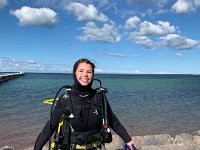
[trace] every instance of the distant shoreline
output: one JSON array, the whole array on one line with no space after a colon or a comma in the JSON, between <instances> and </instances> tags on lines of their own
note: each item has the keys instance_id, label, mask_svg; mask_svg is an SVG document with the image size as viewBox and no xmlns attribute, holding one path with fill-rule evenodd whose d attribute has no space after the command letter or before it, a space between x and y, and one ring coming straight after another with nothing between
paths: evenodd
<instances>
[{"instance_id":1,"label":"distant shoreline","mask_svg":"<svg viewBox=\"0 0 200 150\"><path fill-rule=\"evenodd\" d=\"M191 74L187 73L104 73L96 72L95 75L192 75L196 76L195 75L199 76L200 74L200 73L189 73ZM69 72L25 72L26 74L30 74L28 73L33 74L73 74ZM17 72L0 72L0 76L1 74L10 73L19 73Z\"/></svg>"}]
</instances>

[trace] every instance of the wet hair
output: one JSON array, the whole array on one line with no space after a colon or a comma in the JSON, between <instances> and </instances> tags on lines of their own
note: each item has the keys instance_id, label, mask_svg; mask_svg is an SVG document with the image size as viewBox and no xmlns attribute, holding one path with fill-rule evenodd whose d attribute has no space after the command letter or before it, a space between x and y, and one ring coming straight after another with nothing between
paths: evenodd
<instances>
[{"instance_id":1,"label":"wet hair","mask_svg":"<svg viewBox=\"0 0 200 150\"><path fill-rule=\"evenodd\" d=\"M75 63L73 67L73 73L74 75L80 63L84 63L89 64L92 66L92 71L94 75L94 71L95 67L94 63L92 63L89 59L83 58L82 58L77 61Z\"/></svg>"}]
</instances>

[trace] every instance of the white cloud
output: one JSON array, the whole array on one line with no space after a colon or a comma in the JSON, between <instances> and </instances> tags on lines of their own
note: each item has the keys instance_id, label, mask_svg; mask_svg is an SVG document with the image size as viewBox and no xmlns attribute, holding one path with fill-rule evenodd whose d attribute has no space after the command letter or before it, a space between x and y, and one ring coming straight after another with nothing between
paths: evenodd
<instances>
[{"instance_id":1,"label":"white cloud","mask_svg":"<svg viewBox=\"0 0 200 150\"><path fill-rule=\"evenodd\" d=\"M124 27L127 29L132 29L136 28L138 24L140 21L140 19L136 16L132 16L134 17L130 17L128 20L127 19Z\"/></svg>"},{"instance_id":2,"label":"white cloud","mask_svg":"<svg viewBox=\"0 0 200 150\"><path fill-rule=\"evenodd\" d=\"M158 21L157 24L154 24L150 22L146 21L142 22L138 22L137 24L139 25L132 24L135 30L131 33L129 33L129 38L137 44L138 44L148 49L152 49L158 46L163 46L177 50L183 50L192 49L200 45L200 42L175 34L174 33L176 32L176 28L173 26L168 22ZM129 28L131 25L130 20L129 22ZM128 29L128 24L126 25L127 29ZM128 22L127 20L126 23Z\"/></svg>"},{"instance_id":3,"label":"white cloud","mask_svg":"<svg viewBox=\"0 0 200 150\"><path fill-rule=\"evenodd\" d=\"M95 73L102 73L103 72L102 69L98 68L99 69L95 69Z\"/></svg>"},{"instance_id":4,"label":"white cloud","mask_svg":"<svg viewBox=\"0 0 200 150\"><path fill-rule=\"evenodd\" d=\"M120 41L121 40L121 36L119 35L117 30L112 23L112 25L107 24L107 23L103 25L103 27L102 28L98 28L94 22L89 22L85 25L86 26L81 28L83 31L83 35L79 36L78 39L84 41L90 41L88 40L95 41L99 41L103 42L116 43Z\"/></svg>"},{"instance_id":5,"label":"white cloud","mask_svg":"<svg viewBox=\"0 0 200 150\"><path fill-rule=\"evenodd\" d=\"M134 70L124 70L116 69L112 69L108 68L110 69L100 69L101 72L97 72L100 73L106 73L110 74L114 73L119 74L143 74L148 73L146 71Z\"/></svg>"},{"instance_id":6,"label":"white cloud","mask_svg":"<svg viewBox=\"0 0 200 150\"><path fill-rule=\"evenodd\" d=\"M170 34L168 35L160 38L161 40L161 46L164 46L169 47L176 50L182 50L191 49L196 47L200 45L200 42L198 41L197 41L190 39L186 38L176 34Z\"/></svg>"},{"instance_id":7,"label":"white cloud","mask_svg":"<svg viewBox=\"0 0 200 150\"><path fill-rule=\"evenodd\" d=\"M159 9L157 12L158 15L160 15L168 12L170 10L164 9Z\"/></svg>"},{"instance_id":8,"label":"white cloud","mask_svg":"<svg viewBox=\"0 0 200 150\"><path fill-rule=\"evenodd\" d=\"M108 17L103 14L102 12L98 12L98 11L94 5L90 5L86 6L80 3L75 3L76 2L72 3L69 3L66 7L67 10L71 12L76 16L78 20L94 21L104 22L108 21Z\"/></svg>"},{"instance_id":9,"label":"white cloud","mask_svg":"<svg viewBox=\"0 0 200 150\"><path fill-rule=\"evenodd\" d=\"M133 54L132 57L135 58L139 57L141 56L137 54Z\"/></svg>"},{"instance_id":10,"label":"white cloud","mask_svg":"<svg viewBox=\"0 0 200 150\"><path fill-rule=\"evenodd\" d=\"M130 2L134 4L139 3L151 3L149 2L154 3L158 4L156 5L161 5L166 4L168 0L155 0L157 1L153 0L127 0Z\"/></svg>"},{"instance_id":11,"label":"white cloud","mask_svg":"<svg viewBox=\"0 0 200 150\"><path fill-rule=\"evenodd\" d=\"M128 2L134 7L147 5L149 6L145 8L151 8L141 12L140 15L142 14L143 16L150 15L148 16L155 15L155 13L157 10L158 9L163 8L168 4L169 0L128 0Z\"/></svg>"},{"instance_id":12,"label":"white cloud","mask_svg":"<svg viewBox=\"0 0 200 150\"><path fill-rule=\"evenodd\" d=\"M129 38L137 44L141 45L146 48L148 49L152 49L154 46L153 41L152 43L151 39L146 36L142 36L138 35L135 33L131 33L129 37Z\"/></svg>"},{"instance_id":13,"label":"white cloud","mask_svg":"<svg viewBox=\"0 0 200 150\"><path fill-rule=\"evenodd\" d=\"M41 64L32 60L20 61L13 59L4 58L0 58L0 71L3 72L21 72L19 71L28 72L66 72L64 73L70 72L70 70L68 66L64 64Z\"/></svg>"},{"instance_id":14,"label":"white cloud","mask_svg":"<svg viewBox=\"0 0 200 150\"><path fill-rule=\"evenodd\" d=\"M158 71L160 72L152 73L153 74L173 74L175 73L163 71Z\"/></svg>"},{"instance_id":15,"label":"white cloud","mask_svg":"<svg viewBox=\"0 0 200 150\"><path fill-rule=\"evenodd\" d=\"M8 3L8 0L0 0L0 9L5 7Z\"/></svg>"},{"instance_id":16,"label":"white cloud","mask_svg":"<svg viewBox=\"0 0 200 150\"><path fill-rule=\"evenodd\" d=\"M115 57L124 58L126 58L128 56L124 54L114 53L108 53L107 55Z\"/></svg>"},{"instance_id":17,"label":"white cloud","mask_svg":"<svg viewBox=\"0 0 200 150\"><path fill-rule=\"evenodd\" d=\"M33 8L25 6L24 6L20 9L18 9L14 11L10 11L10 14L17 17L19 20L19 24L23 26L37 26L52 27L56 24L57 20L57 13L52 10L48 8Z\"/></svg>"},{"instance_id":18,"label":"white cloud","mask_svg":"<svg viewBox=\"0 0 200 150\"><path fill-rule=\"evenodd\" d=\"M156 45L154 41L156 40L155 37L160 37L165 36L172 33L176 31L174 26L171 26L169 22L158 21L157 24L153 24L153 23L146 21L142 21L144 22L139 22L137 26L135 26L135 31L129 34L129 38L137 44L141 45L146 48L149 49L151 49L155 47Z\"/></svg>"},{"instance_id":19,"label":"white cloud","mask_svg":"<svg viewBox=\"0 0 200 150\"><path fill-rule=\"evenodd\" d=\"M98 5L99 7L103 7L109 4L109 0L100 0L99 2L98 0L99 4Z\"/></svg>"},{"instance_id":20,"label":"white cloud","mask_svg":"<svg viewBox=\"0 0 200 150\"><path fill-rule=\"evenodd\" d=\"M112 72L115 72L113 73L126 74L146 74L147 72L146 71L136 70L128 70L130 71L124 70L116 70Z\"/></svg>"},{"instance_id":21,"label":"white cloud","mask_svg":"<svg viewBox=\"0 0 200 150\"><path fill-rule=\"evenodd\" d=\"M172 7L172 10L176 12L175 13L179 14L183 14L191 12L195 12L200 6L200 0L177 0Z\"/></svg>"},{"instance_id":22,"label":"white cloud","mask_svg":"<svg viewBox=\"0 0 200 150\"><path fill-rule=\"evenodd\" d=\"M178 57L182 57L182 54L180 53L176 53L177 58Z\"/></svg>"},{"instance_id":23,"label":"white cloud","mask_svg":"<svg viewBox=\"0 0 200 150\"><path fill-rule=\"evenodd\" d=\"M142 22L139 26L139 28L137 32L136 31L137 35L148 36L164 36L170 33L171 33L175 32L175 28L174 26L170 26L170 23L168 22L158 21L158 24L154 24L150 22L146 21Z\"/></svg>"}]
</instances>

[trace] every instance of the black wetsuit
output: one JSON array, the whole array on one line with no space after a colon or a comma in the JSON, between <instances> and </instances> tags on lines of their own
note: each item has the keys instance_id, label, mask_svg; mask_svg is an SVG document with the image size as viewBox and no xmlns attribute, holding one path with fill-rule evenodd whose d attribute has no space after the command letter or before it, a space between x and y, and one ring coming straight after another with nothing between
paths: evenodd
<instances>
[{"instance_id":1,"label":"black wetsuit","mask_svg":"<svg viewBox=\"0 0 200 150\"><path fill-rule=\"evenodd\" d=\"M91 109L82 109L87 105L93 103L94 99L94 90L90 89L92 88L86 90L82 90L74 85L71 92L74 107L76 107L76 105L82 105L83 107L79 110L78 111L74 110L74 114L75 118L71 119L71 123L70 123L72 127L75 132L84 132L102 128L102 119L100 113L96 112L92 106ZM113 113L111 109L109 103L108 105L108 119L110 127L123 139L123 141L127 143L127 142L131 141L131 139L127 132L115 115ZM62 116L64 112L63 111L64 108L62 103L60 102L63 100L68 100L66 95L64 95L60 97L60 99L56 105L56 107L52 114L51 123L51 132L50 130L51 135L53 134L57 127L61 117ZM36 141L35 145L34 150L41 150L42 148L48 140L49 138L49 121L48 121L42 131L39 135Z\"/></svg>"}]
</instances>

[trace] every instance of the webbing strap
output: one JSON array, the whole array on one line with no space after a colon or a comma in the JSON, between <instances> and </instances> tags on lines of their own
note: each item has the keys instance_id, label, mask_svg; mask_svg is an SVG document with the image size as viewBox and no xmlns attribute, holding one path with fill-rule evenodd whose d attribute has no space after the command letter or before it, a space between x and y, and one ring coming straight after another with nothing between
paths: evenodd
<instances>
[{"instance_id":1,"label":"webbing strap","mask_svg":"<svg viewBox=\"0 0 200 150\"><path fill-rule=\"evenodd\" d=\"M89 149L100 146L101 144L101 142L99 141L95 141L95 142L85 145L80 145L76 144L75 147L77 150L79 149L83 149L81 150L85 149L85 150Z\"/></svg>"},{"instance_id":2,"label":"webbing strap","mask_svg":"<svg viewBox=\"0 0 200 150\"><path fill-rule=\"evenodd\" d=\"M70 143L70 119L66 117L65 116L65 121L63 123L63 134L64 140L63 141L63 145L69 145Z\"/></svg>"},{"instance_id":3,"label":"webbing strap","mask_svg":"<svg viewBox=\"0 0 200 150\"><path fill-rule=\"evenodd\" d=\"M83 132L71 132L70 139L72 144L76 144L83 145L91 143L97 141L103 141L101 140L102 138L100 134L100 131L98 130L91 130L93 131Z\"/></svg>"}]
</instances>

